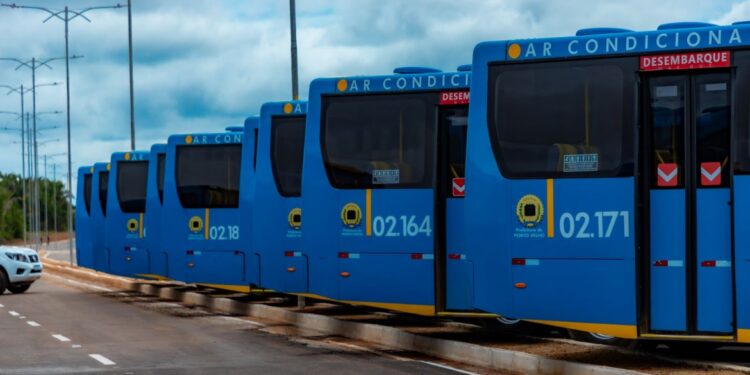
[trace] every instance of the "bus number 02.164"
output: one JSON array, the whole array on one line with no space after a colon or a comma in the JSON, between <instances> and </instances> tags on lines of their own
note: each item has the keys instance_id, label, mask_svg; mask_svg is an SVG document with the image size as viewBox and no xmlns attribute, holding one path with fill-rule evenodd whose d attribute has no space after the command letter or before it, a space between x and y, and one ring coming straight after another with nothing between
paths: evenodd
<instances>
[{"instance_id":1,"label":"bus number 02.164","mask_svg":"<svg viewBox=\"0 0 750 375\"><path fill-rule=\"evenodd\" d=\"M621 227L623 237L628 238L630 235L630 228L629 211L598 211L593 213L594 223L592 223L591 215L586 212L580 212L574 213L566 212L561 215L559 221L559 227L561 236L566 239L573 238L579 239L602 238L610 238L616 230L618 226L618 221L622 221ZM593 232L589 231L590 226L594 226Z\"/></svg>"},{"instance_id":2,"label":"bus number 02.164","mask_svg":"<svg viewBox=\"0 0 750 375\"><path fill-rule=\"evenodd\" d=\"M209 229L209 236L210 240L238 240L240 236L239 233L239 226L234 226L231 225L227 226L211 226Z\"/></svg>"},{"instance_id":3,"label":"bus number 02.164","mask_svg":"<svg viewBox=\"0 0 750 375\"><path fill-rule=\"evenodd\" d=\"M418 218L414 215L403 215L398 217L397 216L374 216L372 224L373 234L379 237L383 236L386 237L415 237L421 235L430 236L432 232L431 225L431 218L428 214L419 222Z\"/></svg>"}]
</instances>

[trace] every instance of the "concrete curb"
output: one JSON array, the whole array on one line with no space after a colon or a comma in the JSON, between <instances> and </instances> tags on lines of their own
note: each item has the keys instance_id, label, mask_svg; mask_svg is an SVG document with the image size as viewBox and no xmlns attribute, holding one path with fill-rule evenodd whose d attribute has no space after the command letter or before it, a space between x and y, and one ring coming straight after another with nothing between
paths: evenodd
<instances>
[{"instance_id":1,"label":"concrete curb","mask_svg":"<svg viewBox=\"0 0 750 375\"><path fill-rule=\"evenodd\" d=\"M200 306L214 312L231 315L246 316L283 322L305 329L367 342L391 348L422 353L438 358L487 369L554 375L591 375L644 374L640 372L610 367L570 362L526 353L443 339L427 337L403 331L397 328L368 323L349 322L311 313L300 313L273 306L247 303L221 297L217 298L168 286L160 287L157 283L153 283L113 276L77 267L71 267L65 263L44 258L45 267L50 272L121 289L135 291L160 298L179 301L187 305Z\"/></svg>"}]
</instances>

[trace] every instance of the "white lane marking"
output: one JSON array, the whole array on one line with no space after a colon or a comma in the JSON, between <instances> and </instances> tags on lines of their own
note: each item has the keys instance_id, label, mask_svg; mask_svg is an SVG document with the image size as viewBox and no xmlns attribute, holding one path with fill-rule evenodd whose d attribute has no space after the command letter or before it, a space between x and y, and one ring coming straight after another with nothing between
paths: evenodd
<instances>
[{"instance_id":1,"label":"white lane marking","mask_svg":"<svg viewBox=\"0 0 750 375\"><path fill-rule=\"evenodd\" d=\"M423 361L419 360L421 361L416 361L418 362L433 366L447 370L467 375L478 375L478 373L473 372L460 369L445 365L433 362L427 361Z\"/></svg>"},{"instance_id":2,"label":"white lane marking","mask_svg":"<svg viewBox=\"0 0 750 375\"><path fill-rule=\"evenodd\" d=\"M70 339L62 335L58 334L54 334L51 336L58 340L62 342L67 342L71 341Z\"/></svg>"},{"instance_id":3,"label":"white lane marking","mask_svg":"<svg viewBox=\"0 0 750 375\"><path fill-rule=\"evenodd\" d=\"M16 317L20 315L18 312L14 311L9 311L8 313L13 316Z\"/></svg>"},{"instance_id":4,"label":"white lane marking","mask_svg":"<svg viewBox=\"0 0 750 375\"><path fill-rule=\"evenodd\" d=\"M33 327L39 327L40 325L40 324L34 321L27 321L27 324Z\"/></svg>"},{"instance_id":5,"label":"white lane marking","mask_svg":"<svg viewBox=\"0 0 750 375\"><path fill-rule=\"evenodd\" d=\"M103 356L99 354L89 354L90 357L96 360L102 364L108 366L115 365L116 363Z\"/></svg>"},{"instance_id":6,"label":"white lane marking","mask_svg":"<svg viewBox=\"0 0 750 375\"><path fill-rule=\"evenodd\" d=\"M114 290L94 285L80 282L54 275L47 273L46 272L45 277L50 277L59 279L71 284L82 286L87 288L91 288L99 290L108 292L112 292Z\"/></svg>"},{"instance_id":7,"label":"white lane marking","mask_svg":"<svg viewBox=\"0 0 750 375\"><path fill-rule=\"evenodd\" d=\"M81 348L81 345L75 344L76 345L72 345L72 348Z\"/></svg>"},{"instance_id":8,"label":"white lane marking","mask_svg":"<svg viewBox=\"0 0 750 375\"><path fill-rule=\"evenodd\" d=\"M20 316L19 319L26 319L26 316Z\"/></svg>"},{"instance_id":9,"label":"white lane marking","mask_svg":"<svg viewBox=\"0 0 750 375\"><path fill-rule=\"evenodd\" d=\"M5 306L2 304L0 304L0 308L3 308Z\"/></svg>"}]
</instances>

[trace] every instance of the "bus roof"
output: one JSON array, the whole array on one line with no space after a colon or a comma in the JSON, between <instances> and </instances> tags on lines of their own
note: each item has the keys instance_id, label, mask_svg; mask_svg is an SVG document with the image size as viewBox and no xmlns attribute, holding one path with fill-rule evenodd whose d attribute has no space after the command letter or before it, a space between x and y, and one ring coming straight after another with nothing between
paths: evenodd
<instances>
[{"instance_id":1,"label":"bus roof","mask_svg":"<svg viewBox=\"0 0 750 375\"><path fill-rule=\"evenodd\" d=\"M731 25L721 26L700 22L680 22L660 25L656 30L646 31L634 31L610 27L581 29L573 36L549 38L523 39L480 43L475 50L475 60L480 62L501 61L518 61L571 58L580 58L600 56L659 54L674 51L683 51L713 49L731 49L750 45L750 25L745 22L737 22Z\"/></svg>"},{"instance_id":2,"label":"bus roof","mask_svg":"<svg viewBox=\"0 0 750 375\"><path fill-rule=\"evenodd\" d=\"M395 74L387 75L339 77L335 78L317 78L311 84L311 95L379 93L390 92L410 92L444 90L457 90L468 89L472 73L468 71L448 72L442 72L430 68L404 67L394 69ZM401 74L397 72L406 72Z\"/></svg>"},{"instance_id":3,"label":"bus roof","mask_svg":"<svg viewBox=\"0 0 750 375\"><path fill-rule=\"evenodd\" d=\"M221 133L203 133L181 134L170 135L168 139L168 146L177 145L195 145L238 144L242 143L242 140L244 132L223 132Z\"/></svg>"},{"instance_id":4,"label":"bus roof","mask_svg":"<svg viewBox=\"0 0 750 375\"><path fill-rule=\"evenodd\" d=\"M150 151L144 151L138 150L136 151L120 152L116 152L112 154L111 158L111 162L120 161L139 161L148 160L149 154L150 156Z\"/></svg>"}]
</instances>

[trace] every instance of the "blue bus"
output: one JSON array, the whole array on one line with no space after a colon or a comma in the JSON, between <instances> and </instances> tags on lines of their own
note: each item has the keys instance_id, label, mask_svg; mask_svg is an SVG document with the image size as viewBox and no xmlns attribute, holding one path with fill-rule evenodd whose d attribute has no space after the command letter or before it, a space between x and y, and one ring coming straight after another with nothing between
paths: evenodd
<instances>
[{"instance_id":1,"label":"blue bus","mask_svg":"<svg viewBox=\"0 0 750 375\"><path fill-rule=\"evenodd\" d=\"M92 234L90 226L91 224L91 202L92 192L93 166L83 166L78 168L75 220L76 252L76 264L81 267L93 268L93 250Z\"/></svg>"},{"instance_id":2,"label":"blue bus","mask_svg":"<svg viewBox=\"0 0 750 375\"><path fill-rule=\"evenodd\" d=\"M660 25L655 31L637 32L611 28L583 29L571 37L479 43L474 52L467 176L471 184L466 200L465 223L468 256L475 266L475 306L482 310L563 327L622 338L679 339L750 342L750 238L745 229L750 217L750 134L747 126L750 83L750 26L743 24L724 26L692 22Z\"/></svg>"},{"instance_id":3,"label":"blue bus","mask_svg":"<svg viewBox=\"0 0 750 375\"><path fill-rule=\"evenodd\" d=\"M144 219L148 171L149 167L149 152L145 151L115 152L111 155L109 182L109 193L107 197L107 205L106 236L105 245L109 260L109 272L113 274L131 277L137 277L148 272L149 257L145 247L144 228Z\"/></svg>"},{"instance_id":4,"label":"blue bus","mask_svg":"<svg viewBox=\"0 0 750 375\"><path fill-rule=\"evenodd\" d=\"M148 257L147 270L138 276L160 280L169 279L168 258L168 252L165 248L170 242L167 238L165 242L163 225L168 225L169 221L165 224L162 219L165 173L166 144L155 144L151 146L149 158L146 197L144 220L144 235L145 241L144 248Z\"/></svg>"},{"instance_id":5,"label":"blue bus","mask_svg":"<svg viewBox=\"0 0 750 375\"><path fill-rule=\"evenodd\" d=\"M91 246L93 254L93 269L103 272L109 272L109 260L105 245L106 235L107 200L109 188L109 179L110 163L99 162L94 164L92 176L92 190L90 224L89 223L90 232Z\"/></svg>"},{"instance_id":6,"label":"blue bus","mask_svg":"<svg viewBox=\"0 0 750 375\"><path fill-rule=\"evenodd\" d=\"M405 67L396 69L393 75L317 79L311 83L305 138L302 181L304 222L305 232L315 234L303 237L301 255L309 261L308 295L423 315L445 314L451 312L472 313L473 263L466 258L462 232L464 177L470 73L465 66L459 72L445 73L429 68Z\"/></svg>"},{"instance_id":7,"label":"blue bus","mask_svg":"<svg viewBox=\"0 0 750 375\"><path fill-rule=\"evenodd\" d=\"M307 103L302 101L266 102L261 108L256 162L254 187L253 222L248 224L243 218L243 225L252 224L252 232L258 234L253 236L253 247L260 257L260 284L263 288L290 293L307 293L308 276L307 269L307 259L303 254L301 246L302 227L301 194L301 177Z\"/></svg>"},{"instance_id":8,"label":"blue bus","mask_svg":"<svg viewBox=\"0 0 750 375\"><path fill-rule=\"evenodd\" d=\"M250 279L248 265L253 255L248 251L249 247L240 231L240 211L239 207L241 160L244 133L238 132L171 135L168 140L165 163L164 198L162 215L165 221L160 234L169 244L165 243L170 278L190 283L196 283L216 288L241 292L250 292Z\"/></svg>"}]
</instances>

